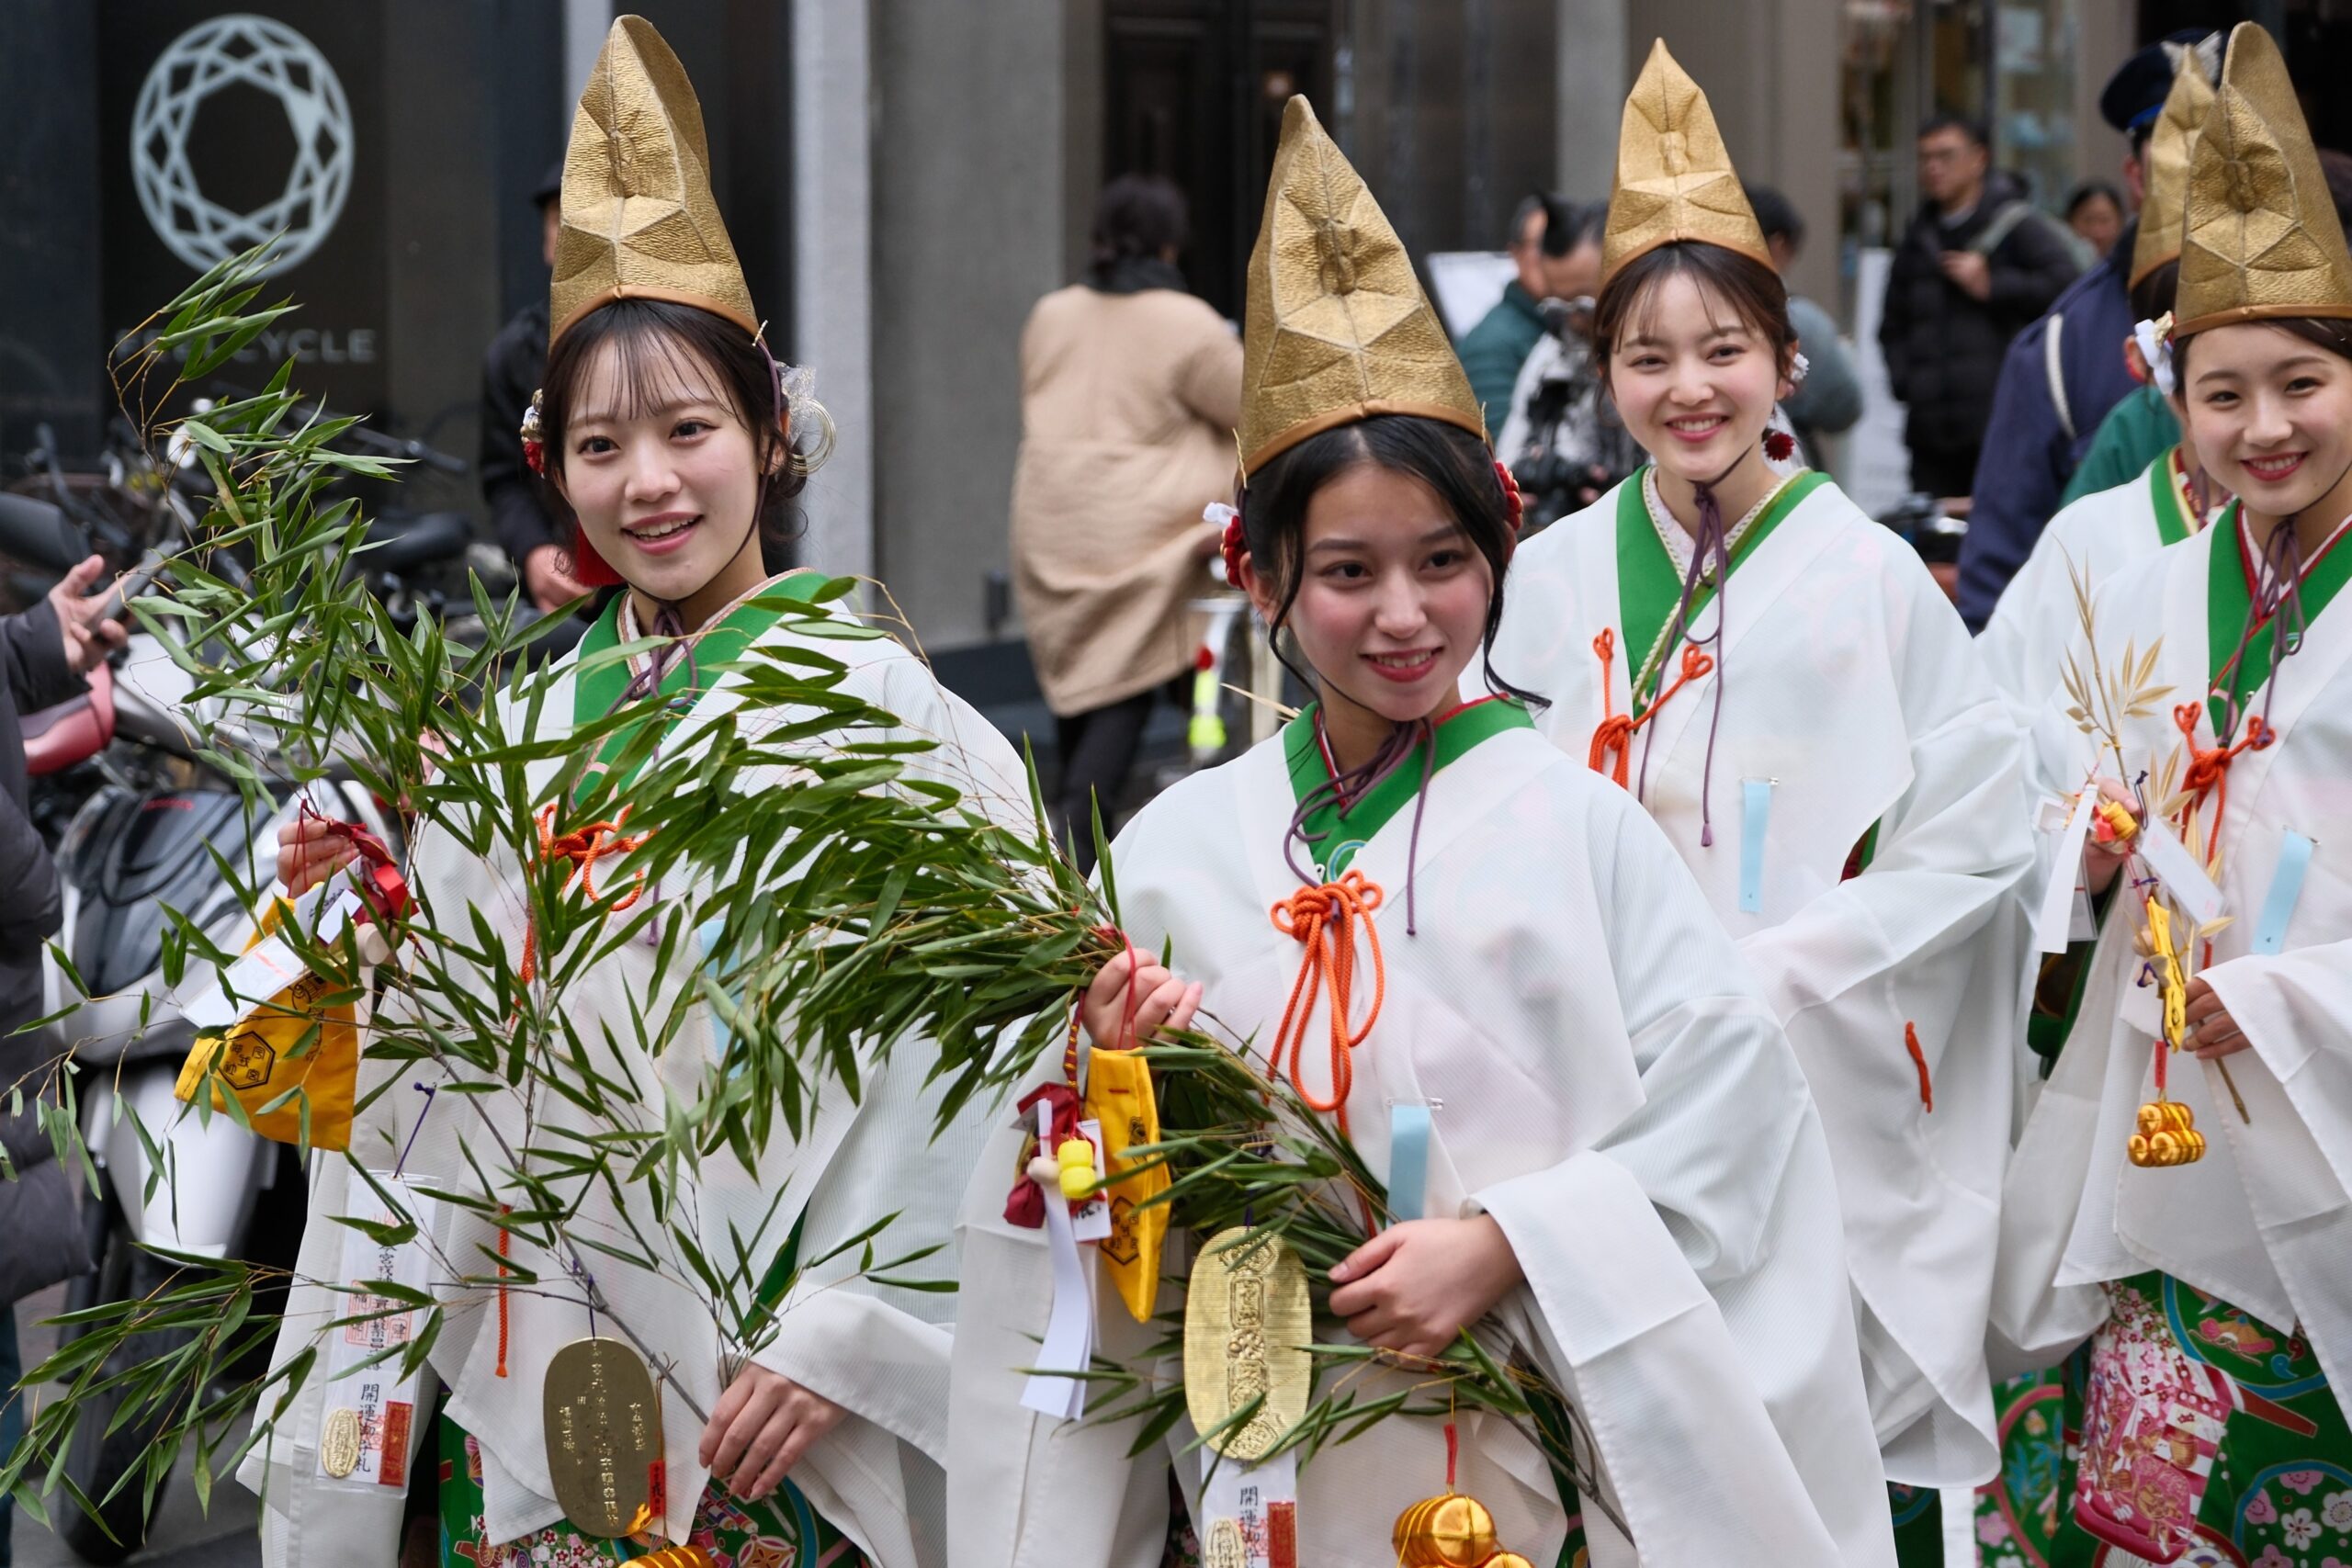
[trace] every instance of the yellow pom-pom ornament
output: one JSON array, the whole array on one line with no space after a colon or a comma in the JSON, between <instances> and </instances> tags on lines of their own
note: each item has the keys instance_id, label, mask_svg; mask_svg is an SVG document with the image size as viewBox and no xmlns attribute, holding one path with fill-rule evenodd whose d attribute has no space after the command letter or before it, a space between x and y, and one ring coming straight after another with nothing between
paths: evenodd
<instances>
[{"instance_id":1,"label":"yellow pom-pom ornament","mask_svg":"<svg viewBox=\"0 0 2352 1568\"><path fill-rule=\"evenodd\" d=\"M1067 1139L1059 1145L1057 1154L1059 1170L1059 1188L1064 1198L1072 1201L1082 1201L1093 1196L1097 1189L1093 1147L1084 1137Z\"/></svg>"}]
</instances>

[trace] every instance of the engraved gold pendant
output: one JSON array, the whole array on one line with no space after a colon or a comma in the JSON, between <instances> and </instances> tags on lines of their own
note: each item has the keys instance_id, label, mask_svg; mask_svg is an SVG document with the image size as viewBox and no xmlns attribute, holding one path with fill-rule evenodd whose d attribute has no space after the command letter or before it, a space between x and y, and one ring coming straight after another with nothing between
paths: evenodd
<instances>
[{"instance_id":1,"label":"engraved gold pendant","mask_svg":"<svg viewBox=\"0 0 2352 1568\"><path fill-rule=\"evenodd\" d=\"M356 1468L362 1453L363 1427L359 1412L355 1408L340 1407L327 1413L321 1433L319 1450L322 1468L331 1478L346 1479Z\"/></svg>"},{"instance_id":2,"label":"engraved gold pendant","mask_svg":"<svg viewBox=\"0 0 2352 1568\"><path fill-rule=\"evenodd\" d=\"M1248 1422L1204 1438L1225 1456L1252 1463L1267 1455L1283 1434L1303 1419L1312 1388L1311 1310L1305 1266L1280 1235L1241 1225L1221 1233L1204 1246L1192 1269L1185 1314L1184 1351L1187 1407L1195 1429L1207 1435L1263 1395L1263 1402Z\"/></svg>"},{"instance_id":3,"label":"engraved gold pendant","mask_svg":"<svg viewBox=\"0 0 2352 1568\"><path fill-rule=\"evenodd\" d=\"M606 1337L587 1337L562 1348L549 1362L543 1389L544 1438L553 1493L569 1523L582 1535L618 1540L656 1524L667 1507L661 1401L647 1362L623 1341Z\"/></svg>"}]
</instances>

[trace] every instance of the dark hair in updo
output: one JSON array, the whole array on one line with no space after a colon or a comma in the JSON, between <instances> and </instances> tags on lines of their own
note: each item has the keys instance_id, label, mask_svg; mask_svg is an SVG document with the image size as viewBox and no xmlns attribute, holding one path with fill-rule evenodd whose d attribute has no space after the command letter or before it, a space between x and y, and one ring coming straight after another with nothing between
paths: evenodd
<instances>
[{"instance_id":1,"label":"dark hair in updo","mask_svg":"<svg viewBox=\"0 0 2352 1568\"><path fill-rule=\"evenodd\" d=\"M1514 540L1504 495L1490 450L1476 435L1450 423L1419 415L1377 415L1317 434L1268 461L1250 479L1242 502L1243 529L1254 565L1272 586L1277 604L1269 637L1282 629L1300 591L1306 517L1311 499L1323 486L1365 462L1422 481L1436 494L1489 569L1492 586L1482 634L1483 675L1488 691L1543 706L1547 700L1502 680L1492 666L1491 650L1504 609L1506 571ZM1285 665L1311 688L1315 682L1284 658Z\"/></svg>"},{"instance_id":2,"label":"dark hair in updo","mask_svg":"<svg viewBox=\"0 0 2352 1568\"><path fill-rule=\"evenodd\" d=\"M2352 362L2352 320L2309 317L2290 318L2261 319L2248 323L2275 327L2317 347ZM2173 348L2176 381L2185 400L2188 384L2188 355L2199 333L2177 338Z\"/></svg>"},{"instance_id":3,"label":"dark hair in updo","mask_svg":"<svg viewBox=\"0 0 2352 1568\"><path fill-rule=\"evenodd\" d=\"M1677 274L1690 276L1703 294L1724 304L1770 348L1783 374L1791 367L1797 336L1789 318L1786 286L1770 265L1709 242L1679 241L1658 245L1620 266L1603 284L1596 303L1592 332L1605 378L1618 342L1627 333L1639 333L1646 327L1657 288Z\"/></svg>"},{"instance_id":4,"label":"dark hair in updo","mask_svg":"<svg viewBox=\"0 0 2352 1568\"><path fill-rule=\"evenodd\" d=\"M705 367L753 439L761 468L765 475L756 524L764 537L788 538L795 514L792 503L806 486L812 440L822 442L824 432L786 432L776 364L740 324L694 306L661 299L626 297L600 306L574 322L551 346L541 389L542 434L549 479L562 471L568 453L567 431L590 367L608 343L613 346L620 377L621 415L633 418L685 388L703 384ZM569 511L550 482L545 498L569 521Z\"/></svg>"}]
</instances>

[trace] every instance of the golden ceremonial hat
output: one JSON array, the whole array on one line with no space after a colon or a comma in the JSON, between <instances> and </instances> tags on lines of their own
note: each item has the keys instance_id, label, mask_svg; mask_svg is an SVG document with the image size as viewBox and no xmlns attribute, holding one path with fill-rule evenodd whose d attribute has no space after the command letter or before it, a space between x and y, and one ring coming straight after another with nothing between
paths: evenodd
<instances>
[{"instance_id":1,"label":"golden ceremonial hat","mask_svg":"<svg viewBox=\"0 0 2352 1568\"><path fill-rule=\"evenodd\" d=\"M602 304L628 297L663 299L707 310L756 334L760 328L748 287L712 195L707 140L697 97L679 60L650 22L625 15L614 22L575 111L561 181L560 224L550 295L550 341Z\"/></svg>"},{"instance_id":2,"label":"golden ceremonial hat","mask_svg":"<svg viewBox=\"0 0 2352 1568\"><path fill-rule=\"evenodd\" d=\"M1726 248L1770 267L1772 259L1702 90L1675 61L1662 39L1657 40L1624 105L1615 174L1603 239L1603 278L1613 276L1622 266L1664 243L1692 241Z\"/></svg>"},{"instance_id":3,"label":"golden ceremonial hat","mask_svg":"<svg viewBox=\"0 0 2352 1568\"><path fill-rule=\"evenodd\" d=\"M1245 330L1244 398L1238 438L1244 479L1279 454L1325 430L1381 414L1408 414L1447 422L1486 437L1483 414L1440 320L1419 283L1408 251L1358 174L1321 126L1305 96L1293 96L1286 107L1261 224L1249 266Z\"/></svg>"},{"instance_id":4,"label":"golden ceremonial hat","mask_svg":"<svg viewBox=\"0 0 2352 1568\"><path fill-rule=\"evenodd\" d=\"M2274 41L2259 24L2241 23L2231 33L2222 77L2190 158L2175 331L2183 335L2240 321L2298 317L2352 318L2352 259L2288 73Z\"/></svg>"},{"instance_id":5,"label":"golden ceremonial hat","mask_svg":"<svg viewBox=\"0 0 2352 1568\"><path fill-rule=\"evenodd\" d=\"M2135 286L2155 269L2181 255L2185 206L2191 160L2215 96L2200 57L2195 50L2182 50L2179 67L2143 150L2144 191L2128 283Z\"/></svg>"}]
</instances>

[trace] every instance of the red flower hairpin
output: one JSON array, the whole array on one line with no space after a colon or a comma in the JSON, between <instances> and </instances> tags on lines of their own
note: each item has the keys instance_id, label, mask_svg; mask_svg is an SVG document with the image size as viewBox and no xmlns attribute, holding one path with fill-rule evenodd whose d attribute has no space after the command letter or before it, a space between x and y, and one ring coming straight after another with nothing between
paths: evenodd
<instances>
[{"instance_id":1,"label":"red flower hairpin","mask_svg":"<svg viewBox=\"0 0 2352 1568\"><path fill-rule=\"evenodd\" d=\"M524 416L519 432L525 461L534 475L545 476L545 448L542 422L542 391L535 391Z\"/></svg>"},{"instance_id":2,"label":"red flower hairpin","mask_svg":"<svg viewBox=\"0 0 2352 1568\"><path fill-rule=\"evenodd\" d=\"M1248 547L1240 513L1235 508L1221 502L1212 502L1204 510L1203 520L1212 524L1222 523L1220 552L1225 567L1227 584L1235 588L1241 588L1240 566Z\"/></svg>"},{"instance_id":3,"label":"red flower hairpin","mask_svg":"<svg viewBox=\"0 0 2352 1568\"><path fill-rule=\"evenodd\" d=\"M1494 463L1495 472L1503 496L1507 519L1510 530L1515 535L1522 528L1525 506L1523 495L1510 468L1499 459Z\"/></svg>"},{"instance_id":4,"label":"red flower hairpin","mask_svg":"<svg viewBox=\"0 0 2352 1568\"><path fill-rule=\"evenodd\" d=\"M1763 439L1763 449L1768 458L1778 463L1787 461L1795 454L1796 443L1789 433L1777 429L1767 430Z\"/></svg>"}]
</instances>

